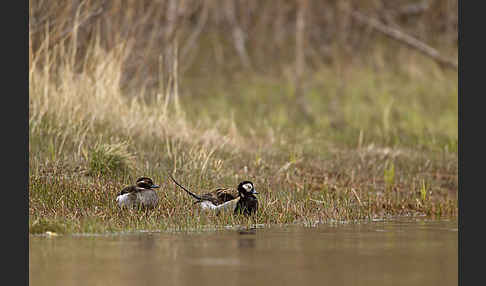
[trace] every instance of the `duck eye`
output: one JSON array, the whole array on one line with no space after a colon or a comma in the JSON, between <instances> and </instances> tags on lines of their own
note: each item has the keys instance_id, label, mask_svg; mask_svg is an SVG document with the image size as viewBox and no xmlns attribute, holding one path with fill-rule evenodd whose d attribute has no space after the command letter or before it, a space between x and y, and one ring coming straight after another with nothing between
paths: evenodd
<instances>
[{"instance_id":1,"label":"duck eye","mask_svg":"<svg viewBox=\"0 0 486 286\"><path fill-rule=\"evenodd\" d=\"M250 191L252 189L252 185L248 183L246 185L245 183L243 187L248 191Z\"/></svg>"}]
</instances>

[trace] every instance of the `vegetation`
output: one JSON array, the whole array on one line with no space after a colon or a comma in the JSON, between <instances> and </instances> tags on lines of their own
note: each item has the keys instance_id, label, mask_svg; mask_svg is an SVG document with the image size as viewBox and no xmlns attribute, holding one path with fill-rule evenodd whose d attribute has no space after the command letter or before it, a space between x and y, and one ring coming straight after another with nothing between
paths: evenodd
<instances>
[{"instance_id":1,"label":"vegetation","mask_svg":"<svg viewBox=\"0 0 486 286\"><path fill-rule=\"evenodd\" d=\"M248 1L247 7L236 1L226 1L222 8L213 1L166 1L161 4L148 2L86 1L30 1L29 58L29 229L31 233L55 232L59 233L152 230L202 229L241 224L310 224L421 215L438 216L457 216L458 169L458 138L457 71L444 69L430 58L370 31L348 19L335 16L358 8L372 15L382 15L378 6L359 7L351 1L308 2L306 7L293 1L284 1L273 11L271 1ZM457 1L430 1L428 8L419 16L397 14L400 8L386 7L389 22L441 48L440 53L453 57L457 54ZM260 210L254 218L225 215L201 215L193 208L192 200L167 178L167 171L196 193L222 186L235 186L244 178L253 181L259 194ZM152 177L159 186L160 205L152 211L120 210L115 204L116 193L140 176ZM303 51L296 44L296 12L307 11ZM439 11L445 16L436 21L429 20ZM323 22L339 18L336 28ZM247 35L242 47L237 35ZM231 23L229 32L223 29L224 23ZM326 10L322 19L315 15Z\"/></svg>"}]
</instances>

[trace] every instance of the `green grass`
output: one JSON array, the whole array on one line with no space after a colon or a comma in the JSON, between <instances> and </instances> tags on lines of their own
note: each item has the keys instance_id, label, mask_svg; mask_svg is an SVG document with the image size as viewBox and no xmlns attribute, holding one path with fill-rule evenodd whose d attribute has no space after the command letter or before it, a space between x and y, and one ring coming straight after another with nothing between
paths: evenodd
<instances>
[{"instance_id":1,"label":"green grass","mask_svg":"<svg viewBox=\"0 0 486 286\"><path fill-rule=\"evenodd\" d=\"M88 172L93 175L112 175L116 173L128 173L133 170L134 160L137 158L127 151L128 142L121 142L114 144L106 144L104 143L95 145L92 149L90 149L88 154L89 160Z\"/></svg>"},{"instance_id":2,"label":"green grass","mask_svg":"<svg viewBox=\"0 0 486 286\"><path fill-rule=\"evenodd\" d=\"M218 228L227 225L308 223L375 219L396 216L428 215L436 217L457 215L458 168L457 151L457 74L441 71L432 63L416 61L399 69L387 68L377 70L369 65L357 65L344 70L332 66L324 67L306 78L304 92L315 120L313 124L307 122L296 107L293 82L287 78L254 74L240 75L236 81L226 80L223 75L213 75L214 81L188 76L180 80L179 110L171 103L167 107L168 93L146 101L143 95L132 97L123 95L116 79L120 78L123 57L129 50L125 48L107 53L93 46L89 61L94 68L88 76L75 72L72 63L50 50L51 61L59 65L54 71L33 61L29 76L29 231L33 233L54 232L65 233ZM193 209L192 200L168 179L167 172L173 172L178 181L197 192L223 186L234 187L243 179L252 180L259 192L260 208L256 216L249 218L227 215L200 215ZM152 177L161 187L158 191L161 203L152 211L121 211L115 204L116 193L140 176Z\"/></svg>"},{"instance_id":3,"label":"green grass","mask_svg":"<svg viewBox=\"0 0 486 286\"><path fill-rule=\"evenodd\" d=\"M378 73L371 68L359 67L340 75L331 69L315 73L305 87L305 95L311 107L315 121L314 125L308 124L300 111L296 108L295 87L291 82L276 78L248 78L228 83L205 83L188 79L186 85L205 85L194 93L181 98L182 105L194 123L203 122L209 126L215 122L225 122L232 123L246 136L253 136L279 142L279 135L284 134L285 145L290 139L294 142L299 141L299 147L305 146L316 147L318 142L326 141L341 146L356 147L361 138L361 145L374 144L392 147L405 147L438 151L444 148L457 153L457 132L458 128L457 109L457 81L452 74L424 77L386 71ZM424 64L425 71L434 68ZM223 126L229 130L231 125Z\"/></svg>"}]
</instances>

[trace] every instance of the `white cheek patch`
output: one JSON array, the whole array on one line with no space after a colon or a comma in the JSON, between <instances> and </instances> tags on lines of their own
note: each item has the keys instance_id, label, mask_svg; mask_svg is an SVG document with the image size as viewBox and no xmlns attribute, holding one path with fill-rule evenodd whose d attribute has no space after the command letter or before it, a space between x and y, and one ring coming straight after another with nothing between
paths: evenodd
<instances>
[{"instance_id":1,"label":"white cheek patch","mask_svg":"<svg viewBox=\"0 0 486 286\"><path fill-rule=\"evenodd\" d=\"M253 186L252 184L248 183L244 184L243 186L248 192L252 190Z\"/></svg>"}]
</instances>

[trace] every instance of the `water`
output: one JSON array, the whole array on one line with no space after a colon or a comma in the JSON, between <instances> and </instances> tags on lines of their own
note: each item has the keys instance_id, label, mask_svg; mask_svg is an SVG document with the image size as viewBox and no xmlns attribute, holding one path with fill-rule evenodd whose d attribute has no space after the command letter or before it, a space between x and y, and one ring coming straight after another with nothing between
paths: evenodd
<instances>
[{"instance_id":1,"label":"water","mask_svg":"<svg viewBox=\"0 0 486 286\"><path fill-rule=\"evenodd\" d=\"M235 228L222 231L171 233L145 233L118 235L70 235L54 237L29 236L29 285L215 285L429 285L458 285L458 229L457 220L436 221L432 220L396 220L392 221L355 224L320 225L316 227L290 226L260 228L244 231Z\"/></svg>"}]
</instances>

